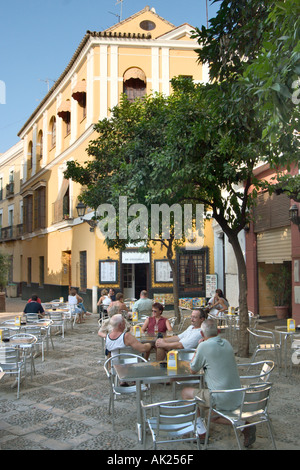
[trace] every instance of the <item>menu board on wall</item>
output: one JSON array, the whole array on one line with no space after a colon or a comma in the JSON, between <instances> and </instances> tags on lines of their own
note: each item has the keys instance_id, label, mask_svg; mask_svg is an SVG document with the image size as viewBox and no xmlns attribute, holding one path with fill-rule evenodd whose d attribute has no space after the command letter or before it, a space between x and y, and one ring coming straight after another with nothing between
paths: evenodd
<instances>
[{"instance_id":1,"label":"menu board on wall","mask_svg":"<svg viewBox=\"0 0 300 470\"><path fill-rule=\"evenodd\" d=\"M113 283L117 283L118 273L118 262L115 260L100 260L99 263L99 283L101 284L108 283L112 284Z\"/></svg>"},{"instance_id":2,"label":"menu board on wall","mask_svg":"<svg viewBox=\"0 0 300 470\"><path fill-rule=\"evenodd\" d=\"M166 260L155 260L154 263L155 264L154 281L157 283L169 283L173 281L172 271L169 262Z\"/></svg>"},{"instance_id":3,"label":"menu board on wall","mask_svg":"<svg viewBox=\"0 0 300 470\"><path fill-rule=\"evenodd\" d=\"M209 275L207 273L206 278L206 297L212 298L210 297L214 296L214 295L217 288L217 274L213 274Z\"/></svg>"}]
</instances>

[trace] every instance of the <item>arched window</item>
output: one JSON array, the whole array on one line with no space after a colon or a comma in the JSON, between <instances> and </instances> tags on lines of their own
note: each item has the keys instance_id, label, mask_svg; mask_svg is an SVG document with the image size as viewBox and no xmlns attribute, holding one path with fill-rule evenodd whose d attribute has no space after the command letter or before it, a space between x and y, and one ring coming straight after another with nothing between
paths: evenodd
<instances>
[{"instance_id":1,"label":"arched window","mask_svg":"<svg viewBox=\"0 0 300 470\"><path fill-rule=\"evenodd\" d=\"M141 69L136 67L132 67L125 72L123 76L123 91L128 97L129 101L133 101L137 98L142 98L146 93L146 75Z\"/></svg>"},{"instance_id":2,"label":"arched window","mask_svg":"<svg viewBox=\"0 0 300 470\"><path fill-rule=\"evenodd\" d=\"M43 156L43 133L41 129L38 134L37 145L37 160L38 162L42 160Z\"/></svg>"},{"instance_id":3,"label":"arched window","mask_svg":"<svg viewBox=\"0 0 300 470\"><path fill-rule=\"evenodd\" d=\"M50 121L50 128L51 144L51 148L52 148L56 146L56 119L53 115Z\"/></svg>"}]
</instances>

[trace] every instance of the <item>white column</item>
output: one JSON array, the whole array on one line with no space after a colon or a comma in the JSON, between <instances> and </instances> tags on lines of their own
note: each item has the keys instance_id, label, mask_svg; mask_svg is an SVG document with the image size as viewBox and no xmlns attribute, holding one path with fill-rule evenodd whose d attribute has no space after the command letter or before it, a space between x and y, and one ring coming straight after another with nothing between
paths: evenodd
<instances>
[{"instance_id":1,"label":"white column","mask_svg":"<svg viewBox=\"0 0 300 470\"><path fill-rule=\"evenodd\" d=\"M56 101L56 144L55 157L59 155L61 153L62 137L62 118L60 118L57 114L57 112L62 100L62 96L60 93Z\"/></svg>"},{"instance_id":2,"label":"white column","mask_svg":"<svg viewBox=\"0 0 300 470\"><path fill-rule=\"evenodd\" d=\"M94 92L93 94L94 86L94 52L92 48L88 53L87 58L87 111L86 128L88 128L93 122L93 114Z\"/></svg>"},{"instance_id":3,"label":"white column","mask_svg":"<svg viewBox=\"0 0 300 470\"><path fill-rule=\"evenodd\" d=\"M77 130L78 110L78 105L77 101L72 98L71 99L71 129L70 144L71 144L76 140L77 136ZM77 82L77 74L76 74L72 77L71 82L71 96L73 91L73 90Z\"/></svg>"},{"instance_id":4,"label":"white column","mask_svg":"<svg viewBox=\"0 0 300 470\"><path fill-rule=\"evenodd\" d=\"M45 167L47 163L48 143L48 137L49 133L48 126L48 111L46 110L43 114L43 154L42 167Z\"/></svg>"},{"instance_id":5,"label":"white column","mask_svg":"<svg viewBox=\"0 0 300 470\"><path fill-rule=\"evenodd\" d=\"M170 92L170 85L169 80L170 82L169 62L169 48L162 48L162 93L165 95L169 96Z\"/></svg>"},{"instance_id":6,"label":"white column","mask_svg":"<svg viewBox=\"0 0 300 470\"><path fill-rule=\"evenodd\" d=\"M100 48L100 109L99 120L104 119L108 114L108 104L107 95L108 91L107 87L108 81L108 66L107 62L108 52L108 47L105 45L101 45Z\"/></svg>"},{"instance_id":7,"label":"white column","mask_svg":"<svg viewBox=\"0 0 300 470\"><path fill-rule=\"evenodd\" d=\"M37 151L36 153L37 147L37 124L34 124L33 128L32 147L32 167L31 176L33 176L36 172L36 157Z\"/></svg>"},{"instance_id":8,"label":"white column","mask_svg":"<svg viewBox=\"0 0 300 470\"><path fill-rule=\"evenodd\" d=\"M157 47L152 47L151 51L152 55L152 81L151 92L156 93L154 92L159 92L159 48Z\"/></svg>"},{"instance_id":9,"label":"white column","mask_svg":"<svg viewBox=\"0 0 300 470\"><path fill-rule=\"evenodd\" d=\"M110 108L112 108L118 104L118 97L119 99L118 92L118 46L111 46L111 91Z\"/></svg>"},{"instance_id":10,"label":"white column","mask_svg":"<svg viewBox=\"0 0 300 470\"><path fill-rule=\"evenodd\" d=\"M23 143L23 184L27 179L27 170L28 146L28 136L27 134L24 138Z\"/></svg>"},{"instance_id":11,"label":"white column","mask_svg":"<svg viewBox=\"0 0 300 470\"><path fill-rule=\"evenodd\" d=\"M97 301L98 301L97 297L98 287L96 286L92 286L92 311L93 313L97 313Z\"/></svg>"}]
</instances>

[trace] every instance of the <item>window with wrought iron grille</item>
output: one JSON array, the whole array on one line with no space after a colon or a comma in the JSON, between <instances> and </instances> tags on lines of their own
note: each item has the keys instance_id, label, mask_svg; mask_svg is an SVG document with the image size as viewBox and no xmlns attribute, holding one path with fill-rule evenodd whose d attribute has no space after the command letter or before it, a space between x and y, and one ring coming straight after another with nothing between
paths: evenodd
<instances>
[{"instance_id":1,"label":"window with wrought iron grille","mask_svg":"<svg viewBox=\"0 0 300 470\"><path fill-rule=\"evenodd\" d=\"M179 255L179 287L183 290L191 290L195 289L200 290L205 290L205 278L207 267L207 256L206 251L201 250L201 251L192 253L188 251L184 253Z\"/></svg>"}]
</instances>

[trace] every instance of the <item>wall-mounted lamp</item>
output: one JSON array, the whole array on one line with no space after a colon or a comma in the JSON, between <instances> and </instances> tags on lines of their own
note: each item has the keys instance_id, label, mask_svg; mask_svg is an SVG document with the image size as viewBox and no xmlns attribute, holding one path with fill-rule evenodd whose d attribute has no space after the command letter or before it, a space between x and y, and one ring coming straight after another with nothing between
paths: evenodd
<instances>
[{"instance_id":1,"label":"wall-mounted lamp","mask_svg":"<svg viewBox=\"0 0 300 470\"><path fill-rule=\"evenodd\" d=\"M295 204L291 206L289 210L289 218L291 222L298 226L298 230L300 231L300 218L298 214L298 208L296 204Z\"/></svg>"},{"instance_id":2,"label":"wall-mounted lamp","mask_svg":"<svg viewBox=\"0 0 300 470\"><path fill-rule=\"evenodd\" d=\"M86 210L86 206L83 202L79 202L76 208L78 216L79 218L80 216L81 220L89 224L90 228L90 230L92 233L97 225L97 221L95 220L90 220L84 219L84 217Z\"/></svg>"}]
</instances>

